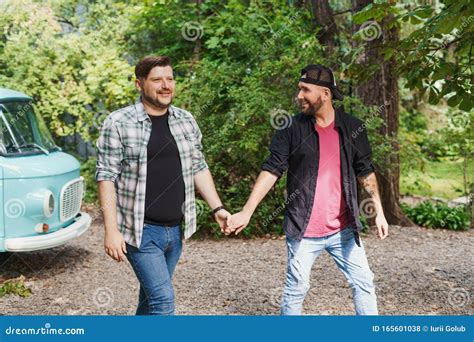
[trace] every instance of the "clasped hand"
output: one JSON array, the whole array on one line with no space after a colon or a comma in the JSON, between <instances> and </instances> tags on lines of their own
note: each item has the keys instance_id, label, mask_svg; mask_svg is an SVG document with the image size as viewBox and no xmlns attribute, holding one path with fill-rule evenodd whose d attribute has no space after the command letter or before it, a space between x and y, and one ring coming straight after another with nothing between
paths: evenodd
<instances>
[{"instance_id":1,"label":"clasped hand","mask_svg":"<svg viewBox=\"0 0 474 342\"><path fill-rule=\"evenodd\" d=\"M242 211L232 215L227 211L223 209L218 211L214 216L217 223L218 223L222 233L228 235L232 233L239 234L242 230L246 228L250 220L251 216L248 212Z\"/></svg>"}]
</instances>

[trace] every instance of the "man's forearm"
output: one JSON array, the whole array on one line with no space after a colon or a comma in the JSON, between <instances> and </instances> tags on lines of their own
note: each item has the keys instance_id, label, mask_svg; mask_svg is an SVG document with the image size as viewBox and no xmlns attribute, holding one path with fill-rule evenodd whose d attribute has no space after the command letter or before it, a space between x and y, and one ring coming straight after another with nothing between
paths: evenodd
<instances>
[{"instance_id":1,"label":"man's forearm","mask_svg":"<svg viewBox=\"0 0 474 342\"><path fill-rule=\"evenodd\" d=\"M209 170L210 169L206 169L201 171L194 175L194 181L196 189L200 193L203 198L208 204L211 210L223 205L216 190L212 175Z\"/></svg>"},{"instance_id":2,"label":"man's forearm","mask_svg":"<svg viewBox=\"0 0 474 342\"><path fill-rule=\"evenodd\" d=\"M383 214L383 210L380 197L376 176L374 172L373 172L365 176L361 177L358 178L358 179L362 186L369 194L371 198L374 203L376 212L378 214Z\"/></svg>"},{"instance_id":3,"label":"man's forearm","mask_svg":"<svg viewBox=\"0 0 474 342\"><path fill-rule=\"evenodd\" d=\"M243 211L247 213L251 216L259 204L270 190L278 179L277 176L267 171L262 171L259 175L256 181L250 196L243 208Z\"/></svg>"},{"instance_id":4,"label":"man's forearm","mask_svg":"<svg viewBox=\"0 0 474 342\"><path fill-rule=\"evenodd\" d=\"M105 230L108 231L118 228L117 221L116 197L115 184L111 181L99 181L98 186L100 209L101 210L104 222Z\"/></svg>"}]
</instances>

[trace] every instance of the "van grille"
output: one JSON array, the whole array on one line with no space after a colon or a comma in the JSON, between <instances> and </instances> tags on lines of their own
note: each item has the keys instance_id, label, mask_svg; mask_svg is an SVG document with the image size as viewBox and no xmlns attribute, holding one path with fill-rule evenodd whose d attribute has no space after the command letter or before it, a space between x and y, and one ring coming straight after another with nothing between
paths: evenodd
<instances>
[{"instance_id":1,"label":"van grille","mask_svg":"<svg viewBox=\"0 0 474 342\"><path fill-rule=\"evenodd\" d=\"M61 192L60 205L60 220L65 221L71 218L75 217L80 210L83 193L84 182L83 181L83 177L80 177L69 182L64 186Z\"/></svg>"}]
</instances>

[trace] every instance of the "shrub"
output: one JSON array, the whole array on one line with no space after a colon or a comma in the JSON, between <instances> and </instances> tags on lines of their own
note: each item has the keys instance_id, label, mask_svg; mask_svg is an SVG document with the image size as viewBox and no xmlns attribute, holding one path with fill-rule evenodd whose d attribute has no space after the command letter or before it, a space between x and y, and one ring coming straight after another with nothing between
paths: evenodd
<instances>
[{"instance_id":1,"label":"shrub","mask_svg":"<svg viewBox=\"0 0 474 342\"><path fill-rule=\"evenodd\" d=\"M84 202L89 203L98 203L97 184L95 178L96 162L96 158L90 157L87 161L83 162L81 160L81 168L80 172L84 179L86 188L85 189L85 193Z\"/></svg>"},{"instance_id":2,"label":"shrub","mask_svg":"<svg viewBox=\"0 0 474 342\"><path fill-rule=\"evenodd\" d=\"M440 203L433 203L429 201L424 201L414 207L411 207L406 204L401 204L402 209L411 220L417 224L429 228L443 228L453 230L468 230L470 221L469 215L463 206L459 206L454 208L450 208L446 204Z\"/></svg>"}]
</instances>

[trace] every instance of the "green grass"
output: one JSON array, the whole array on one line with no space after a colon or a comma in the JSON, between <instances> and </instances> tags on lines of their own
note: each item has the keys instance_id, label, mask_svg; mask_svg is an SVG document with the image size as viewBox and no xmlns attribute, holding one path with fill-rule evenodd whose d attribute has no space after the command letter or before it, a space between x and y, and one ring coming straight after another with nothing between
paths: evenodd
<instances>
[{"instance_id":1,"label":"green grass","mask_svg":"<svg viewBox=\"0 0 474 342\"><path fill-rule=\"evenodd\" d=\"M456 161L447 161L435 162L431 161L427 162L425 172L411 172L407 174L402 174L400 181L400 193L406 195L416 195L438 197L449 199L453 199L462 196L463 184L463 177L462 160ZM468 167L468 183L473 182L474 166L474 161L470 160Z\"/></svg>"}]
</instances>

